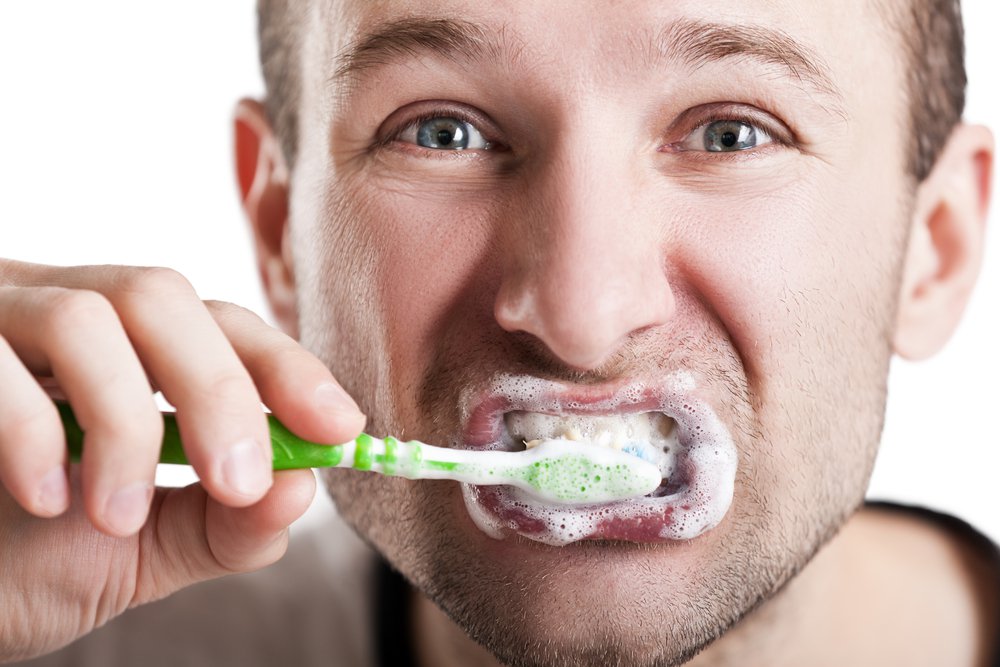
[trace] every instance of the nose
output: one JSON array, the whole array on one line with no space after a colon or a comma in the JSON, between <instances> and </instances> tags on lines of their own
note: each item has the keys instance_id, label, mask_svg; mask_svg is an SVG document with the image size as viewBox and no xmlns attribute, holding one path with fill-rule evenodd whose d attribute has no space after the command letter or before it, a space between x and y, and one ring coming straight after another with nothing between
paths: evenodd
<instances>
[{"instance_id":1,"label":"nose","mask_svg":"<svg viewBox=\"0 0 1000 667\"><path fill-rule=\"evenodd\" d=\"M584 371L599 367L635 333L667 322L676 310L675 298L667 277L661 226L652 207L644 205L639 183L626 164L620 169L609 169L606 156L589 155L553 164L539 173L525 188L528 192L512 210L516 219L510 221L504 243L504 270L494 306L494 317L504 330L531 333L567 366Z\"/></svg>"}]
</instances>

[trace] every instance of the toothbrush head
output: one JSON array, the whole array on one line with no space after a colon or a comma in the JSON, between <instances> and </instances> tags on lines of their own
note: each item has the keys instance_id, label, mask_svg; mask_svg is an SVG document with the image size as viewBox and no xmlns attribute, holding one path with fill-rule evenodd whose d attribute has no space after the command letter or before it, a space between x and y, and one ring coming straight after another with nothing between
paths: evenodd
<instances>
[{"instance_id":1,"label":"toothbrush head","mask_svg":"<svg viewBox=\"0 0 1000 667\"><path fill-rule=\"evenodd\" d=\"M662 481L661 472L657 466L632 454L614 449L569 440L555 439L546 441L518 455L529 459L513 483L543 501L574 505L592 505L642 496L654 491Z\"/></svg>"}]
</instances>

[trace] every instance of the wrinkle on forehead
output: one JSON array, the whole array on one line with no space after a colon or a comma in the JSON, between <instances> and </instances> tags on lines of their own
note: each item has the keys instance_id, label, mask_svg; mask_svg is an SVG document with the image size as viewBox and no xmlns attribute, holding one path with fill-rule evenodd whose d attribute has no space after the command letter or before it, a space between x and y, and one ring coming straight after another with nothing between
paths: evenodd
<instances>
[{"instance_id":1,"label":"wrinkle on forehead","mask_svg":"<svg viewBox=\"0 0 1000 667\"><path fill-rule=\"evenodd\" d=\"M666 23L660 30L646 34L640 39L627 37L621 41L628 45L627 61L654 70L665 62L697 69L710 63L733 59L755 62L776 69L779 75L790 78L824 97L828 107L833 107L842 118L843 96L833 81L829 68L815 52L783 31L760 25L733 24L691 19L678 19ZM463 64L500 63L515 67L524 59L524 42L506 22L485 26L456 17L429 15L412 15L377 21L359 31L359 35L337 51L328 67L332 72L328 83L340 90L358 83L368 70L403 63L427 56L435 56Z\"/></svg>"}]
</instances>

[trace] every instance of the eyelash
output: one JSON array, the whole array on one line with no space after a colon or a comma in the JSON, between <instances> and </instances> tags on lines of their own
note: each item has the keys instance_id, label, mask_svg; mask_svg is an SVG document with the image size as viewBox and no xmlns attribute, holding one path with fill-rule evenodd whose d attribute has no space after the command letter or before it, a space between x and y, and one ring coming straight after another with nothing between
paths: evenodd
<instances>
[{"instance_id":1,"label":"eyelash","mask_svg":"<svg viewBox=\"0 0 1000 667\"><path fill-rule=\"evenodd\" d=\"M662 146L659 151L683 155L692 159L711 161L725 160L727 161L753 159L769 149L794 147L798 145L798 141L793 132L779 121L767 122L761 117L765 112L753 113L740 109L726 108L722 110L714 110L704 116L698 117L696 123L686 122L686 116L695 114L687 112L667 130L667 135L673 135L678 126L686 127L683 136ZM711 153L707 151L682 150L677 147L692 133L715 123L724 121L742 123L763 130L772 141L758 148L739 151Z\"/></svg>"},{"instance_id":2,"label":"eyelash","mask_svg":"<svg viewBox=\"0 0 1000 667\"><path fill-rule=\"evenodd\" d=\"M753 113L738 109L729 108L722 110L715 110L705 116L698 118L696 124L687 121L686 116L695 116L696 109L689 110L670 126L666 134L675 134L677 126L687 127L682 137L661 146L660 152L681 153L690 158L708 161L753 159L761 153L777 147L787 148L796 146L798 141L793 132L779 122L766 122L761 117L765 112ZM772 141L759 148L738 151L713 153L706 151L680 150L676 147L697 130L720 121L743 123L763 130ZM437 118L450 117L475 126L487 141L491 152L503 150L507 147L492 138L492 134L481 127L486 124L483 118L456 108L442 108L429 109L407 120L376 141L373 146L374 150L385 148L396 142L410 128ZM407 144L409 148L439 157L455 157L452 151L440 151Z\"/></svg>"},{"instance_id":3,"label":"eyelash","mask_svg":"<svg viewBox=\"0 0 1000 667\"><path fill-rule=\"evenodd\" d=\"M474 126L488 142L488 150L493 151L501 150L505 147L493 139L491 133L481 127L486 124L481 117L476 117L457 108L438 108L423 112L401 124L383 137L379 138L374 145L375 149L384 148L397 141L403 133L412 127L417 126L434 119L443 117L454 118ZM412 144L413 148L443 156L450 152L423 148Z\"/></svg>"}]
</instances>

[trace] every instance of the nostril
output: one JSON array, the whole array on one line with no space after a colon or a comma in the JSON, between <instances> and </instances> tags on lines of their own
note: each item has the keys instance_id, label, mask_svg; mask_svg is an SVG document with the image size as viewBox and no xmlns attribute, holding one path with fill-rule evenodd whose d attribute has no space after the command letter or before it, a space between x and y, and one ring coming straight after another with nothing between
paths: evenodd
<instances>
[{"instance_id":1,"label":"nostril","mask_svg":"<svg viewBox=\"0 0 1000 667\"><path fill-rule=\"evenodd\" d=\"M612 355L618 343L617 335L609 336L606 332L609 327L593 314L582 314L576 309L540 303L529 291L516 298L498 298L495 307L495 319L502 329L509 332L526 334L537 341L550 354L572 370L584 372L597 368Z\"/></svg>"},{"instance_id":2,"label":"nostril","mask_svg":"<svg viewBox=\"0 0 1000 667\"><path fill-rule=\"evenodd\" d=\"M554 291L544 299L527 289L512 297L503 291L498 296L494 309L496 321L507 332L522 332L535 338L555 357L572 370L586 372L599 368L623 348L631 338L665 323L673 311L673 296L665 297L659 306L638 295L625 297L617 301L600 294L592 296L574 290Z\"/></svg>"}]
</instances>

